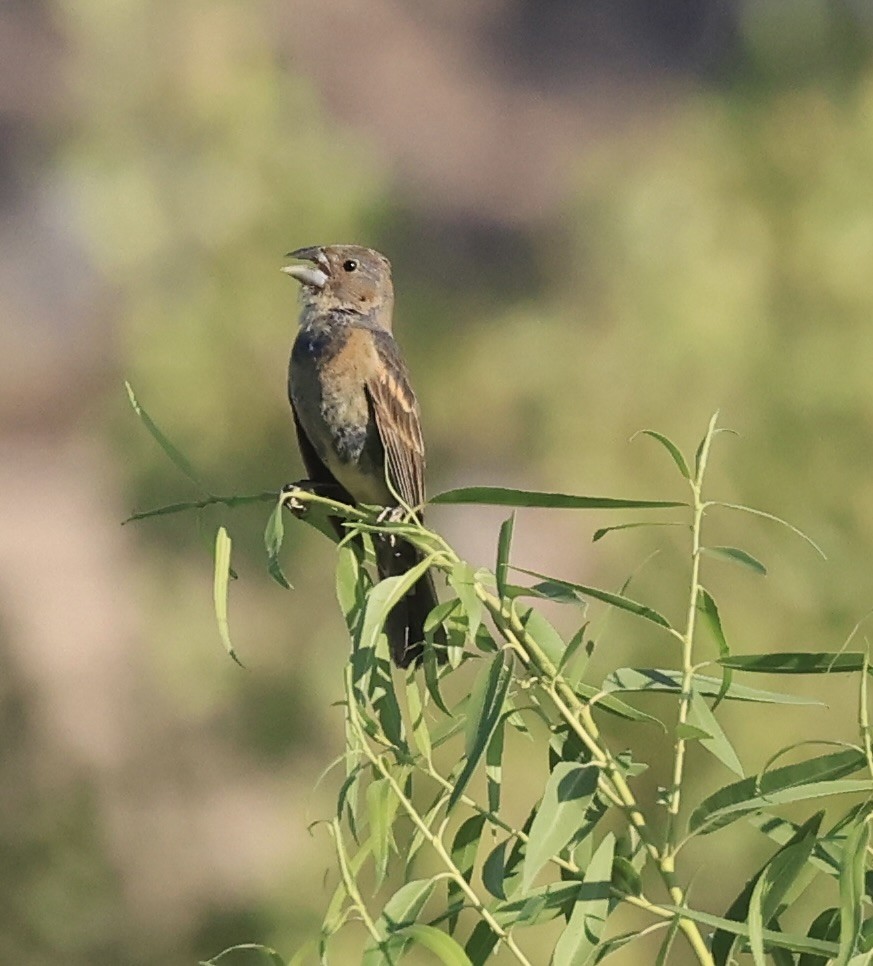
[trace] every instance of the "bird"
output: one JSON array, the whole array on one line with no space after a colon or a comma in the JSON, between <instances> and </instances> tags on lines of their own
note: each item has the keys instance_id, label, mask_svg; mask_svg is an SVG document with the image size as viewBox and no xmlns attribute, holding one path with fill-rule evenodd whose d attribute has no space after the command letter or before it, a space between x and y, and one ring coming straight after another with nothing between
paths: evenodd
<instances>
[{"instance_id":1,"label":"bird","mask_svg":"<svg viewBox=\"0 0 873 966\"><path fill-rule=\"evenodd\" d=\"M288 373L288 391L301 456L309 478L301 484L352 506L368 504L396 510L399 506L419 512L425 501L425 452L418 402L410 384L409 373L392 331L394 294L390 261L379 252L359 245L337 244L299 248L285 256L308 264L287 265L282 270L301 284L300 326L292 347ZM389 613L385 626L392 661L401 669L420 662L424 652L424 621L438 602L432 575L428 569ZM374 538L379 579L405 573L423 559L420 551L407 541L383 534ZM445 649L437 648L437 657L444 660Z\"/></svg>"}]
</instances>

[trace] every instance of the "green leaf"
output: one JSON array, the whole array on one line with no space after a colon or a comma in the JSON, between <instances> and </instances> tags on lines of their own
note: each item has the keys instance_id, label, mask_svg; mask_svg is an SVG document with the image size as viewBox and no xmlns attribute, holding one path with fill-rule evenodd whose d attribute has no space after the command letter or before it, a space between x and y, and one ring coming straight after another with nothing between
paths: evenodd
<instances>
[{"instance_id":1,"label":"green leaf","mask_svg":"<svg viewBox=\"0 0 873 966\"><path fill-rule=\"evenodd\" d=\"M682 672L672 669L632 668L624 667L611 672L603 682L602 689L609 692L648 692L675 693L682 691ZM822 702L793 695L755 689L732 684L725 698L731 700L761 703L795 705L822 705ZM720 679L698 674L694 674L692 681L695 690L704 696L716 696L721 692L722 683Z\"/></svg>"},{"instance_id":2,"label":"green leaf","mask_svg":"<svg viewBox=\"0 0 873 966\"><path fill-rule=\"evenodd\" d=\"M473 569L468 563L460 561L453 568L448 577L448 582L454 589L467 615L468 629L468 634L471 641L475 639L477 631L482 619L483 605L476 592L475 583L475 573Z\"/></svg>"},{"instance_id":3,"label":"green leaf","mask_svg":"<svg viewBox=\"0 0 873 966\"><path fill-rule=\"evenodd\" d=\"M270 574L276 582L286 589L293 589L282 571L278 557L284 538L283 506L280 501L275 507L269 517L265 530L264 541L268 559L268 569Z\"/></svg>"},{"instance_id":4,"label":"green leaf","mask_svg":"<svg viewBox=\"0 0 873 966\"><path fill-rule=\"evenodd\" d=\"M682 502L670 501L628 500L603 497L588 497L538 491L529 491L503 487L478 486L459 488L441 493L430 499L429 504L476 504L481 505L567 509L654 509L679 507L688 505Z\"/></svg>"},{"instance_id":5,"label":"green leaf","mask_svg":"<svg viewBox=\"0 0 873 966\"><path fill-rule=\"evenodd\" d=\"M552 625L539 610L518 604L515 608L518 616L528 635L537 643L555 669L560 665L565 649L564 641Z\"/></svg>"},{"instance_id":6,"label":"green leaf","mask_svg":"<svg viewBox=\"0 0 873 966\"><path fill-rule=\"evenodd\" d=\"M578 900L573 907L569 922L560 936L554 950L551 966L583 966L594 961L593 957L600 945L600 940L610 909L611 874L615 845L615 836L609 832L603 839L585 870L583 884Z\"/></svg>"},{"instance_id":7,"label":"green leaf","mask_svg":"<svg viewBox=\"0 0 873 966\"><path fill-rule=\"evenodd\" d=\"M718 546L714 547L701 547L701 553L716 558L724 559L744 566L761 576L766 576L767 572L766 567L758 560L746 551L739 548L724 546Z\"/></svg>"},{"instance_id":8,"label":"green leaf","mask_svg":"<svg viewBox=\"0 0 873 966\"><path fill-rule=\"evenodd\" d=\"M483 966L490 957L498 942L499 938L486 921L484 920L477 923L465 945L465 951L468 956L472 966Z\"/></svg>"},{"instance_id":9,"label":"green leaf","mask_svg":"<svg viewBox=\"0 0 873 966\"><path fill-rule=\"evenodd\" d=\"M864 667L864 654L860 652L778 652L748 655L734 655L719 659L718 663L735 670L753 673L784 674L818 674L860 672Z\"/></svg>"},{"instance_id":10,"label":"green leaf","mask_svg":"<svg viewBox=\"0 0 873 966\"><path fill-rule=\"evenodd\" d=\"M506 583L515 519L514 511L501 525L498 542L497 559L495 571L496 585L498 597L502 600L506 595Z\"/></svg>"},{"instance_id":11,"label":"green leaf","mask_svg":"<svg viewBox=\"0 0 873 966\"><path fill-rule=\"evenodd\" d=\"M668 437L654 430L642 430L630 437L632 441L637 435L643 435L648 436L656 440L668 451L683 477L687 480L691 480L690 471L683 455L677 445L671 441Z\"/></svg>"},{"instance_id":12,"label":"green leaf","mask_svg":"<svg viewBox=\"0 0 873 966\"><path fill-rule=\"evenodd\" d=\"M704 736L701 740L701 745L730 770L741 778L745 775L742 766L731 743L704 699L698 691L692 689L688 723L704 731Z\"/></svg>"},{"instance_id":13,"label":"green leaf","mask_svg":"<svg viewBox=\"0 0 873 966\"><path fill-rule=\"evenodd\" d=\"M251 951L259 953L261 959L267 961L275 966L285 966L285 960L274 950L269 947L259 944L249 943L235 945L228 948L209 960L201 962L200 966L217 966L224 957L236 952Z\"/></svg>"},{"instance_id":14,"label":"green leaf","mask_svg":"<svg viewBox=\"0 0 873 966\"><path fill-rule=\"evenodd\" d=\"M431 758L432 746L419 685L416 667L413 665L406 669L406 701L412 729L412 735L417 748L426 759Z\"/></svg>"},{"instance_id":15,"label":"green leaf","mask_svg":"<svg viewBox=\"0 0 873 966\"><path fill-rule=\"evenodd\" d=\"M318 945L315 940L310 940L298 949L287 963L287 966L304 966L310 958L318 955ZM282 962L280 958L278 966L281 966Z\"/></svg>"},{"instance_id":16,"label":"green leaf","mask_svg":"<svg viewBox=\"0 0 873 966\"><path fill-rule=\"evenodd\" d=\"M599 771L595 765L580 765L568 762L559 762L549 776L540 805L530 831L523 867L522 888L528 892L537 874L551 857L558 854L571 840L584 821L586 812L596 791Z\"/></svg>"},{"instance_id":17,"label":"green leaf","mask_svg":"<svg viewBox=\"0 0 873 966\"><path fill-rule=\"evenodd\" d=\"M404 941L408 936L408 928L413 925L436 886L436 881L431 878L410 881L399 888L385 905L376 924L377 929L387 935L400 932Z\"/></svg>"},{"instance_id":18,"label":"green leaf","mask_svg":"<svg viewBox=\"0 0 873 966\"><path fill-rule=\"evenodd\" d=\"M502 761L504 746L505 725L507 718L512 716L516 712L510 711L501 715L488 743L485 758L485 767L488 803L488 809L495 814L499 811L501 798L502 776ZM512 703L508 697L507 702Z\"/></svg>"},{"instance_id":19,"label":"green leaf","mask_svg":"<svg viewBox=\"0 0 873 966\"><path fill-rule=\"evenodd\" d=\"M216 534L213 592L214 608L220 637L227 653L240 667L244 666L237 656L232 644L229 633L228 612L228 586L230 570L231 550L232 541L223 525Z\"/></svg>"},{"instance_id":20,"label":"green leaf","mask_svg":"<svg viewBox=\"0 0 873 966\"><path fill-rule=\"evenodd\" d=\"M426 557L403 574L384 578L369 591L360 639L360 647L374 649L389 613L428 569L433 559L432 555Z\"/></svg>"},{"instance_id":21,"label":"green leaf","mask_svg":"<svg viewBox=\"0 0 873 966\"><path fill-rule=\"evenodd\" d=\"M465 731L466 760L450 796L447 808L451 810L457 802L470 780L500 719L511 676L509 669L501 652L482 669L476 679L467 708L467 721Z\"/></svg>"},{"instance_id":22,"label":"green leaf","mask_svg":"<svg viewBox=\"0 0 873 966\"><path fill-rule=\"evenodd\" d=\"M485 821L485 815L475 814L462 823L455 835L451 851L452 862L468 884L471 880L475 864L478 847ZM447 903L449 908L462 903L464 895L462 888L455 880L449 879ZM455 911L449 917L449 932L454 933L459 913Z\"/></svg>"},{"instance_id":23,"label":"green leaf","mask_svg":"<svg viewBox=\"0 0 873 966\"><path fill-rule=\"evenodd\" d=\"M623 530L645 527L657 527L678 526L687 527L687 524L677 521L638 521L630 523L610 526L597 529L592 536L592 542L597 542L610 533Z\"/></svg>"},{"instance_id":24,"label":"green leaf","mask_svg":"<svg viewBox=\"0 0 873 966\"><path fill-rule=\"evenodd\" d=\"M826 560L826 556L818 544L802 531L778 516L772 514L761 510L744 505L720 501L709 502L707 506L718 506L739 511L744 512L770 520L779 524L787 528L800 537L812 547L822 558Z\"/></svg>"},{"instance_id":25,"label":"green leaf","mask_svg":"<svg viewBox=\"0 0 873 966\"><path fill-rule=\"evenodd\" d=\"M536 925L550 921L560 915L568 915L585 887L578 881L548 884L523 893L520 897L497 903L492 910L497 923L505 928L528 925Z\"/></svg>"},{"instance_id":26,"label":"green leaf","mask_svg":"<svg viewBox=\"0 0 873 966\"><path fill-rule=\"evenodd\" d=\"M132 407L149 433L180 472L201 489L206 491L189 461L169 440L160 430L140 404L130 384L125 380L125 387Z\"/></svg>"},{"instance_id":27,"label":"green leaf","mask_svg":"<svg viewBox=\"0 0 873 966\"><path fill-rule=\"evenodd\" d=\"M689 820L689 831L694 834L707 834L755 811L775 805L835 794L866 791L873 788L872 781L837 781L842 777L858 770L867 764L864 755L855 748L770 770L762 776L753 776L724 787L708 797L694 810Z\"/></svg>"},{"instance_id":28,"label":"green leaf","mask_svg":"<svg viewBox=\"0 0 873 966\"><path fill-rule=\"evenodd\" d=\"M764 929L763 938L767 943L797 952L810 953L831 957L836 955L838 947L835 943L823 941L798 934L794 934ZM725 931L749 939L749 929L746 923L726 919L690 908L663 904L661 908L705 926Z\"/></svg>"},{"instance_id":29,"label":"green leaf","mask_svg":"<svg viewBox=\"0 0 873 966\"><path fill-rule=\"evenodd\" d=\"M371 848L374 860L375 874L375 889L379 888L384 880L386 874L392 843L392 828L399 803L387 779L381 778L371 782L368 786L366 794L371 836Z\"/></svg>"},{"instance_id":30,"label":"green leaf","mask_svg":"<svg viewBox=\"0 0 873 966\"><path fill-rule=\"evenodd\" d=\"M731 653L723 629L717 605L711 594L701 586L698 593L697 608L702 615L715 641L721 658L728 658ZM713 706L713 712L728 693L732 680L732 670L726 669L722 678L722 683Z\"/></svg>"},{"instance_id":31,"label":"green leaf","mask_svg":"<svg viewBox=\"0 0 873 966\"><path fill-rule=\"evenodd\" d=\"M675 727L674 732L677 737L689 741L700 740L713 737L708 731L693 725L686 723L678 723Z\"/></svg>"},{"instance_id":32,"label":"green leaf","mask_svg":"<svg viewBox=\"0 0 873 966\"><path fill-rule=\"evenodd\" d=\"M340 928L348 914L348 910L343 910L348 894L345 883L341 878L335 890L325 914L321 928L322 940L326 940ZM365 861L371 853L371 845L372 839L368 838L361 846L355 856L347 860L347 867L351 880L355 883Z\"/></svg>"},{"instance_id":33,"label":"green leaf","mask_svg":"<svg viewBox=\"0 0 873 966\"><path fill-rule=\"evenodd\" d=\"M666 618L647 606L621 595L584 585L562 580L523 568L514 567L513 569L526 574L575 591L587 597L592 597L648 620L662 627L671 628Z\"/></svg>"},{"instance_id":34,"label":"green leaf","mask_svg":"<svg viewBox=\"0 0 873 966\"><path fill-rule=\"evenodd\" d=\"M472 966L472 962L463 949L453 938L433 926L422 924L417 924L406 928L404 935L436 955L444 966Z\"/></svg>"},{"instance_id":35,"label":"green leaf","mask_svg":"<svg viewBox=\"0 0 873 966\"><path fill-rule=\"evenodd\" d=\"M815 844L815 830L809 829L810 834L778 851L758 875L749 899L748 917L750 946L756 966L765 966L765 944L763 935L765 927L770 924L777 914L783 899L806 866ZM823 813L817 813L815 826L816 830Z\"/></svg>"},{"instance_id":36,"label":"green leaf","mask_svg":"<svg viewBox=\"0 0 873 966\"><path fill-rule=\"evenodd\" d=\"M863 907L862 903L865 893L866 852L870 837L868 817L860 821L850 831L844 843L839 873L840 927L839 954L835 966L847 966L854 953L858 951L858 941L860 937L863 920Z\"/></svg>"},{"instance_id":37,"label":"green leaf","mask_svg":"<svg viewBox=\"0 0 873 966\"><path fill-rule=\"evenodd\" d=\"M840 911L835 908L829 908L820 913L811 924L808 934L810 938L838 943L840 934ZM806 953L800 957L798 966L827 966L828 958L821 955Z\"/></svg>"}]
</instances>

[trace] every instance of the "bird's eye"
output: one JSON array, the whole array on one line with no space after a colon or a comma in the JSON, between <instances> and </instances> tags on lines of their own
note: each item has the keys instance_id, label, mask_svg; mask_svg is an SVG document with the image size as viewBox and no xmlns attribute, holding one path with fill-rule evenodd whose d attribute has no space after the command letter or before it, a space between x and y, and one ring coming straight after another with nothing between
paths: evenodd
<instances>
[{"instance_id":1,"label":"bird's eye","mask_svg":"<svg viewBox=\"0 0 873 966\"><path fill-rule=\"evenodd\" d=\"M358 266L358 262L352 259L348 259L343 263L343 267L346 272L353 272L357 270Z\"/></svg>"}]
</instances>

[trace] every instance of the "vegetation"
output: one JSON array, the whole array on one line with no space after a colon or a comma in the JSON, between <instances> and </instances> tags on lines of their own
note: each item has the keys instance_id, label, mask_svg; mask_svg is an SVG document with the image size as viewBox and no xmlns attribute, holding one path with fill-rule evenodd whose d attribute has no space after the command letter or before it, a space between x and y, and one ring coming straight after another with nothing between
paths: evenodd
<instances>
[{"instance_id":1,"label":"vegetation","mask_svg":"<svg viewBox=\"0 0 873 966\"><path fill-rule=\"evenodd\" d=\"M507 961L561 965L596 963L623 947L657 935L659 946L651 961L666 965L680 933L698 963L725 966L747 952L757 964L868 964L873 956L873 925L867 889L873 762L867 700L869 649L802 652L732 653L712 591L726 562L765 576L766 566L740 546L712 546L704 534L706 517L723 513L755 515L788 527L821 554L814 541L770 513L709 497L703 486L719 426L715 415L691 461L659 431L644 431L665 449L688 488L686 501L629 500L474 487L440 493L433 503L660 513L599 529L594 539L628 528L678 526L687 533L685 611L679 622L635 598L630 576L617 593L541 574L511 563L514 514L500 528L494 569L475 569L415 517L387 525L366 508L354 509L295 488L282 492L266 526L268 569L279 585L291 590L280 563L286 502L293 496L298 515L327 535L326 512L343 517L349 534L339 544L336 589L353 645L344 673L345 750L333 767L342 767L334 817L322 821L335 848L337 885L316 939L304 945L290 962L331 961L332 940L342 928L362 930L362 964L397 963L414 944L425 948L449 966L486 963L497 948ZM738 676L759 675L852 675L858 711L855 737L829 734L769 749L763 768L748 774L716 712L727 702L738 702L763 735L768 707L819 706L815 699L745 685ZM450 591L428 622L445 628L450 662L442 666L429 651L421 669L392 670L383 626L390 609L428 566L444 574ZM701 868L689 855L689 844L717 833L728 840L744 824L769 840L768 853L726 908L714 910L694 900L693 883ZM658 667L611 667L606 674L590 674L592 653L609 649L611 631L594 629L594 602L658 631L665 659ZM370 533L402 535L423 550L423 561L406 574L373 583ZM232 657L227 601L231 539L220 526L215 548L215 604L220 634ZM657 763L649 745L651 730L661 729L671 748L669 774L655 798L640 790L639 777ZM555 601L578 610L582 625L566 642L531 601ZM720 777L704 796L688 787L692 751L698 749L721 763ZM231 505L270 497L258 495L175 504L136 515L140 518L202 508L212 500ZM148 429L178 466L190 473L186 462L133 399ZM287 960L265 946L235 946L208 962L253 951L282 966ZM632 723L635 748L617 746L610 724L616 719ZM524 809L516 819L503 802L504 786L523 787ZM618 932L613 927L619 910L637 913L640 923ZM661 696L656 708L644 712L634 699L648 693ZM813 912L797 913L803 895L812 895ZM538 927L555 922L561 927L543 938ZM535 578L534 584L513 583L515 573Z\"/></svg>"}]
</instances>

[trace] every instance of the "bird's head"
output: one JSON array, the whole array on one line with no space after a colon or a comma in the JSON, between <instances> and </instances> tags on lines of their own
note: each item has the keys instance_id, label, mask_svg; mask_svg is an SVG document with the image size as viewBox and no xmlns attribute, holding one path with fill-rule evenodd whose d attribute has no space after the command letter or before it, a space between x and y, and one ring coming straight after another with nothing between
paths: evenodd
<instances>
[{"instance_id":1,"label":"bird's head","mask_svg":"<svg viewBox=\"0 0 873 966\"><path fill-rule=\"evenodd\" d=\"M322 312L336 310L349 311L364 315L376 315L385 327L390 328L391 311L393 304L393 289L390 264L384 256L373 250L359 245L331 245L298 249L286 256L312 263L311 265L291 265L281 269L301 284L304 304Z\"/></svg>"}]
</instances>

